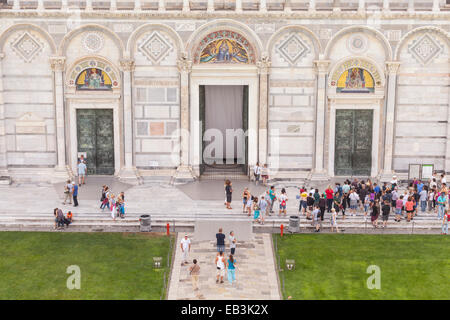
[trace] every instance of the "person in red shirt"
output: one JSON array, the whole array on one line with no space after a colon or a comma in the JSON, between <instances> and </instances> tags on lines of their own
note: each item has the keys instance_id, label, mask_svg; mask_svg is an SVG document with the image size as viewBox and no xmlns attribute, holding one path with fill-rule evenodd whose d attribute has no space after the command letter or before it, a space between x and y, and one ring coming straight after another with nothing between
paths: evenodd
<instances>
[{"instance_id":1,"label":"person in red shirt","mask_svg":"<svg viewBox=\"0 0 450 320\"><path fill-rule=\"evenodd\" d=\"M327 202L327 212L330 213L333 205L333 194L334 194L333 190L330 185L327 186L329 187L325 190Z\"/></svg>"}]
</instances>

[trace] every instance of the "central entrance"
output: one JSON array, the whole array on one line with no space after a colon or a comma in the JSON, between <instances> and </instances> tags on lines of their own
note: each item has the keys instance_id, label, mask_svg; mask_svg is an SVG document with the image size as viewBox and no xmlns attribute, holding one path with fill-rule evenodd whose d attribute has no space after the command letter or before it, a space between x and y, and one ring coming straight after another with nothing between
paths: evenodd
<instances>
[{"instance_id":1,"label":"central entrance","mask_svg":"<svg viewBox=\"0 0 450 320\"><path fill-rule=\"evenodd\" d=\"M113 109L76 109L77 123L77 148L78 154L83 153L86 159L88 174L93 175L114 175L114 140L113 117Z\"/></svg>"},{"instance_id":2,"label":"central entrance","mask_svg":"<svg viewBox=\"0 0 450 320\"><path fill-rule=\"evenodd\" d=\"M370 176L372 164L372 142L373 120L373 110L354 110L340 109L336 111L335 138L335 163L334 167L336 176Z\"/></svg>"},{"instance_id":3,"label":"central entrance","mask_svg":"<svg viewBox=\"0 0 450 320\"><path fill-rule=\"evenodd\" d=\"M202 125L202 160L201 171L208 167L219 168L241 168L243 172L247 166L248 160L247 152L248 146L248 138L246 134L248 127L248 121L249 89L247 85L199 85L199 119Z\"/></svg>"}]
</instances>

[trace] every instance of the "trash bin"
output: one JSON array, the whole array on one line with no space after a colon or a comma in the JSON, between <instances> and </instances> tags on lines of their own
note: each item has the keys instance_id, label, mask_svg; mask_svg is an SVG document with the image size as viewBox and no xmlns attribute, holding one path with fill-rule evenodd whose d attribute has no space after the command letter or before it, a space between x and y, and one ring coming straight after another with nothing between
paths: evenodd
<instances>
[{"instance_id":1,"label":"trash bin","mask_svg":"<svg viewBox=\"0 0 450 320\"><path fill-rule=\"evenodd\" d=\"M300 226L299 224L300 220L299 216L290 216L289 220L289 224L288 231L292 233L296 233L299 232Z\"/></svg>"},{"instance_id":2,"label":"trash bin","mask_svg":"<svg viewBox=\"0 0 450 320\"><path fill-rule=\"evenodd\" d=\"M151 230L151 216L146 214L147 215L141 215L139 219L140 225L140 232L150 232Z\"/></svg>"}]
</instances>

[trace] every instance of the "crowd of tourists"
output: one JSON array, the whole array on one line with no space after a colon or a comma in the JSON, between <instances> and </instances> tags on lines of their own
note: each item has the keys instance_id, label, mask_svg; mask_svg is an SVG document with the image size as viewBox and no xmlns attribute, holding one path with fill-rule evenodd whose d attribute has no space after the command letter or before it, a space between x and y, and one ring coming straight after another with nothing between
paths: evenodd
<instances>
[{"instance_id":1,"label":"crowd of tourists","mask_svg":"<svg viewBox=\"0 0 450 320\"><path fill-rule=\"evenodd\" d=\"M380 185L370 180L360 180L356 178L351 181L347 179L343 184L337 182L333 188L330 184L323 192L313 187L308 189L304 186L300 188L300 192L296 197L299 202L298 213L304 216L315 226L315 232L320 232L326 211L329 215L332 232L340 232L337 221L338 217L344 219L348 216L362 215L365 221L370 221L374 228L386 228L390 215L394 216L393 220L398 223L402 221L411 222L417 216L418 212L433 214L442 222L441 234L448 234L449 212L450 197L444 173L439 176L435 173L427 182L415 179L408 185L401 187L396 176L389 182L385 182ZM274 186L270 186L266 192L258 196L251 194L249 188L245 188L242 194L242 211L258 223L264 224L265 217L274 214L274 203L278 202L278 215L286 216L287 212L286 205L288 198L284 187L278 195ZM232 182L226 179L225 186L226 199L225 204L227 208L231 210L232 191ZM381 216L381 225L378 224Z\"/></svg>"},{"instance_id":2,"label":"crowd of tourists","mask_svg":"<svg viewBox=\"0 0 450 320\"><path fill-rule=\"evenodd\" d=\"M230 285L234 284L236 280L236 268L237 262L235 257L237 241L233 231L230 232L228 237L230 252L227 258L225 252L225 241L226 237L221 227L216 235L216 242L217 252L213 260L216 268L216 284L223 284L225 275L227 275L227 279ZM189 256L191 249L191 240L186 233L184 237L181 241L180 245L182 258L181 267L189 265ZM192 264L189 268L189 274L191 278L193 289L195 291L199 290L198 279L199 281L200 269L199 262L197 259L193 259Z\"/></svg>"},{"instance_id":3,"label":"crowd of tourists","mask_svg":"<svg viewBox=\"0 0 450 320\"><path fill-rule=\"evenodd\" d=\"M118 196L113 193L107 185L103 185L101 193L100 203L101 202L100 208L103 212L107 207L110 212L111 218L115 221L117 217L124 219L125 217L125 197L124 192L120 192Z\"/></svg>"}]
</instances>

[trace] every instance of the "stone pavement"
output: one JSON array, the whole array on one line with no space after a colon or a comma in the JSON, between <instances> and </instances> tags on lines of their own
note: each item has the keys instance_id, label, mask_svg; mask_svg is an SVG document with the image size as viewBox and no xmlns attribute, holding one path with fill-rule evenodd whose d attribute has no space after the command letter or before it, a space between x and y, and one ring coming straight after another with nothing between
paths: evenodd
<instances>
[{"instance_id":1,"label":"stone pavement","mask_svg":"<svg viewBox=\"0 0 450 320\"><path fill-rule=\"evenodd\" d=\"M246 300L250 299L259 300L280 300L280 295L276 270L273 257L273 248L270 234L253 234L253 241L240 242L237 234L238 242L235 255L236 261L236 282L231 286L225 275L223 284L216 284L216 268L214 261L217 252L215 241L197 241L189 235L191 239L191 249L189 260L197 259L200 267L199 290L193 292L189 271L189 265L181 266L181 255L180 242L185 233L178 233L176 251L169 285L168 300ZM230 252L228 244L225 252L227 259Z\"/></svg>"}]
</instances>

